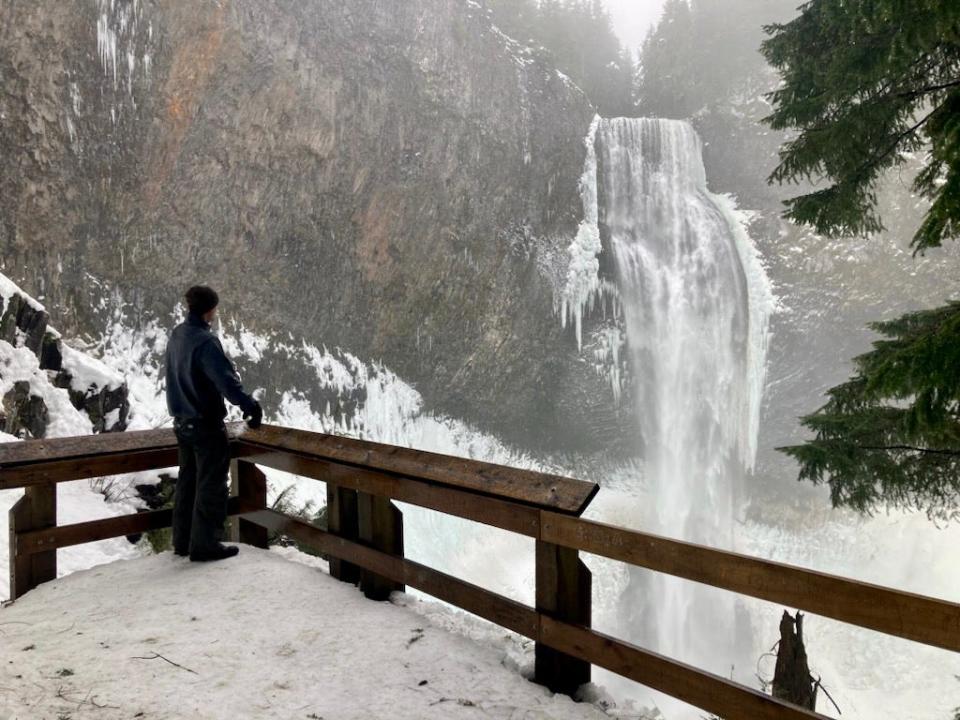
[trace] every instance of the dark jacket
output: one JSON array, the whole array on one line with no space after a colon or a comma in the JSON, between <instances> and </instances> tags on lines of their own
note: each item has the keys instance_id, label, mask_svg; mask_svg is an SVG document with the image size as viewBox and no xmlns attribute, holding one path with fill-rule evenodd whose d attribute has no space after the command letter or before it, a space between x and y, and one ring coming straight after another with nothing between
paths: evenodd
<instances>
[{"instance_id":1,"label":"dark jacket","mask_svg":"<svg viewBox=\"0 0 960 720\"><path fill-rule=\"evenodd\" d=\"M220 341L210 330L210 325L197 315L189 314L187 319L173 330L168 342L165 356L167 405L171 415L176 418L198 418L206 421L221 422L226 415L224 398L247 413L253 410L256 401L244 391L239 377L223 350Z\"/></svg>"}]
</instances>

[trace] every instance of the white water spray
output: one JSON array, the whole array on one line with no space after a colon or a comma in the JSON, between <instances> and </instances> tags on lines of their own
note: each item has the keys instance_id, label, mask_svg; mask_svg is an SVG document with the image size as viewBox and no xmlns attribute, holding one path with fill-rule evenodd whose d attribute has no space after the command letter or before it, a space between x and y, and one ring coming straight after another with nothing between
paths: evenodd
<instances>
[{"instance_id":1,"label":"white water spray","mask_svg":"<svg viewBox=\"0 0 960 720\"><path fill-rule=\"evenodd\" d=\"M614 258L640 430L637 445L644 462L647 504L637 511L644 530L716 547L733 547L733 518L740 485L754 463L771 295L766 277L729 205L707 191L699 138L687 122L653 119L604 119L597 132L598 221ZM734 657L734 597L669 576L633 571L617 612L621 632L655 651L726 674Z\"/></svg>"}]
</instances>

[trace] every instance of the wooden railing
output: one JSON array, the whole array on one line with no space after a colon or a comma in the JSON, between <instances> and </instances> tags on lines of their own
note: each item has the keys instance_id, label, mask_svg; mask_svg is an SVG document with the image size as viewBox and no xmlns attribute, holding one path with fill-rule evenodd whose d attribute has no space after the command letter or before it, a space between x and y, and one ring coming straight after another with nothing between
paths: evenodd
<instances>
[{"instance_id":1,"label":"wooden railing","mask_svg":"<svg viewBox=\"0 0 960 720\"><path fill-rule=\"evenodd\" d=\"M602 667L730 720L794 719L826 717L591 629L591 574L577 554L582 551L803 610L955 652L960 651L960 605L820 573L585 520L580 517L599 489L597 484L386 445L264 425L260 430L246 431L233 441L231 516L237 516L233 539L266 548L269 532L282 533L330 557L332 576L358 585L369 598L384 599L394 590L410 586L536 641L535 679L556 691L570 693L590 678L591 664ZM11 598L19 597L37 584L55 578L57 548L170 526L169 509L61 526L56 519L56 484L64 481L174 466L178 460L173 432L164 430L0 444L0 489L25 487L25 494L10 511ZM536 540L536 602L533 608L404 558L402 516L390 500L397 500L518 533ZM266 507L266 480L258 464L327 482L328 531Z\"/></svg>"}]
</instances>

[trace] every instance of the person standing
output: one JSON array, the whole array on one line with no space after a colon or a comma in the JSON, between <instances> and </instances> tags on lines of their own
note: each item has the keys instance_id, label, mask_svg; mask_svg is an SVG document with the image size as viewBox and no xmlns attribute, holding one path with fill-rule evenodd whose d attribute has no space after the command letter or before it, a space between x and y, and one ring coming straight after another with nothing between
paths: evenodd
<instances>
[{"instance_id":1,"label":"person standing","mask_svg":"<svg viewBox=\"0 0 960 720\"><path fill-rule=\"evenodd\" d=\"M229 441L225 424L226 408L224 399L241 408L250 428L260 427L263 413L260 404L244 390L239 377L216 335L211 330L211 323L216 315L219 297L211 287L194 285L185 294L188 313L185 321L174 328L168 341L165 356L166 393L168 411L173 418L179 451L179 472L175 487L172 530L174 552L193 561L219 560L237 555L239 547L222 545L223 526L227 516L228 480L230 458Z\"/></svg>"}]
</instances>

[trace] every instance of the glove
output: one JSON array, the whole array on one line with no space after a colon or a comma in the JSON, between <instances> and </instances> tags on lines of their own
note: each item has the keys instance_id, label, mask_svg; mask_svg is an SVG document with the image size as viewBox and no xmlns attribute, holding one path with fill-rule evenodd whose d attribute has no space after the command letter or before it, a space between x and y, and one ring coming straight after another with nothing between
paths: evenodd
<instances>
[{"instance_id":1,"label":"glove","mask_svg":"<svg viewBox=\"0 0 960 720\"><path fill-rule=\"evenodd\" d=\"M254 401L252 408L244 413L243 417L247 422L249 429L256 429L261 426L263 414L263 410L259 402Z\"/></svg>"}]
</instances>

